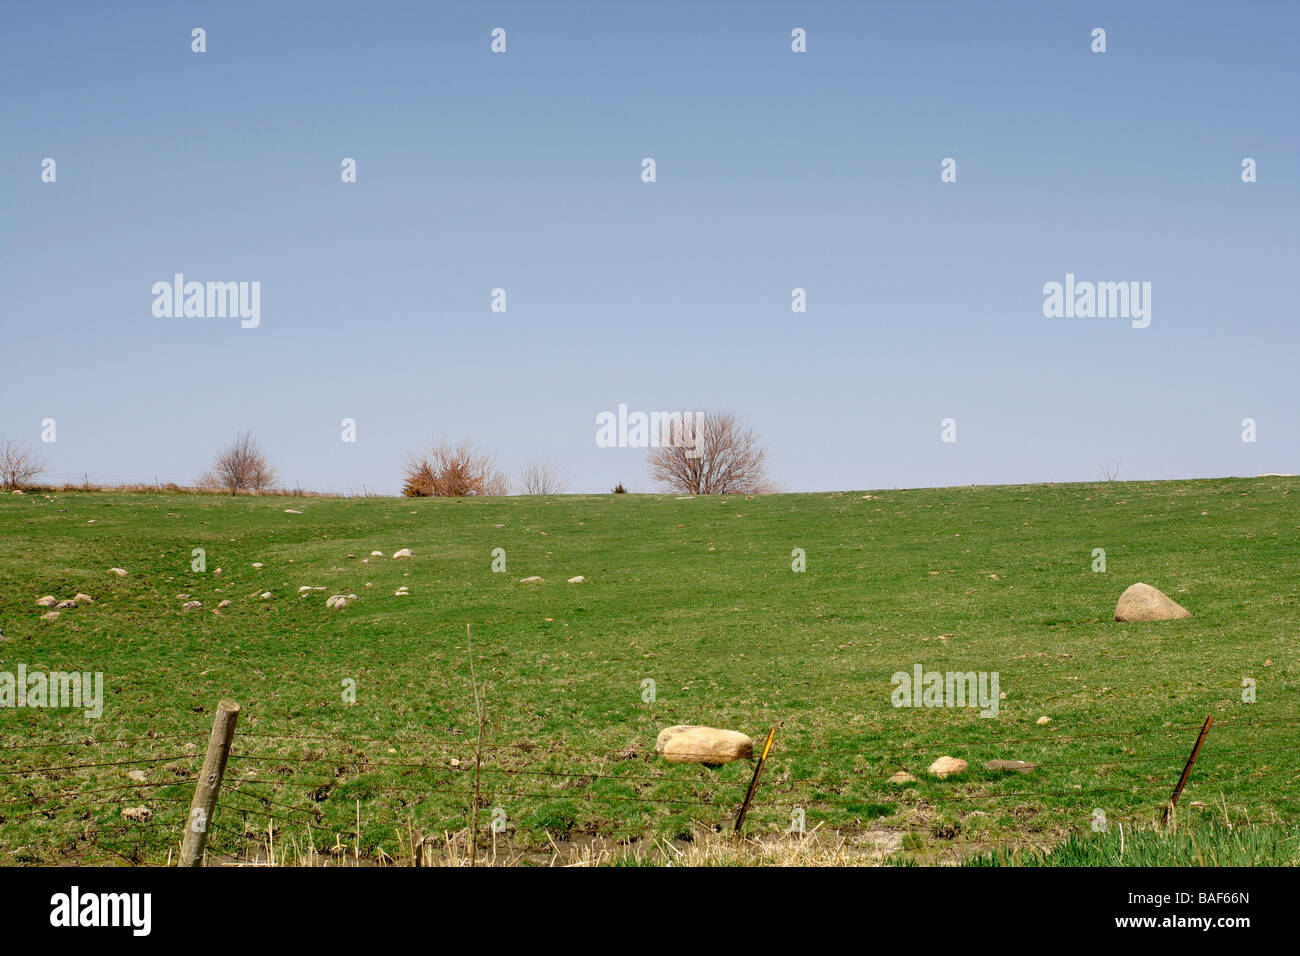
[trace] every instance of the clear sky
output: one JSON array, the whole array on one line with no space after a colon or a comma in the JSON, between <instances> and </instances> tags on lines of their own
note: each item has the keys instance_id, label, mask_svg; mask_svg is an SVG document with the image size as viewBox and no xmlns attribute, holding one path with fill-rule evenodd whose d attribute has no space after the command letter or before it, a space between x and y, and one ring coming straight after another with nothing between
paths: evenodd
<instances>
[{"instance_id":1,"label":"clear sky","mask_svg":"<svg viewBox=\"0 0 1300 956\"><path fill-rule=\"evenodd\" d=\"M595 418L601 411L733 408L764 436L774 477L794 491L1094 479L1107 461L1129 480L1300 471L1300 407L1296 387L1300 164L1298 3L578 3L535 0L521 3L6 3L0 28L0 436L28 440L60 475L194 477L239 429L252 429L290 486L397 488L403 454L438 433L478 440L512 473L531 455L562 457L574 491L651 490L642 450L597 448ZM241 329L238 319L154 317L152 286L178 273L188 280L261 282L260 325ZM1122 318L1045 318L1043 286L1073 273L1081 280L1151 282L1149 328ZM357 160L357 183L340 182L344 157ZM357 420L357 442L341 442L341 419ZM1242 158L1257 161L1257 183L1242 183ZM507 312L490 311L492 289L506 289ZM206 53L191 52L192 28L206 29ZM957 182L940 182L942 160L956 159ZM791 312L793 288L806 289L807 313ZM56 419L57 442L40 443L44 418ZM792 29L806 29L807 53L792 52ZM1106 53L1091 52L1093 28L1106 29ZM941 442L942 419L955 419L957 442ZM655 159L657 181L642 183L642 158ZM506 53L489 49L495 27L506 30ZM1242 419L1256 420L1257 441L1242 442ZM56 182L41 182L44 158L56 160Z\"/></svg>"}]
</instances>

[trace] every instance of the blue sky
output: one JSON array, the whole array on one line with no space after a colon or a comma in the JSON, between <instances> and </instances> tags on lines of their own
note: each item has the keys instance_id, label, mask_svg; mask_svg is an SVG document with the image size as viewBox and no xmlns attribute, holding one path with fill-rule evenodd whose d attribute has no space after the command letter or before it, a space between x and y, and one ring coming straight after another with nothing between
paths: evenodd
<instances>
[{"instance_id":1,"label":"blue sky","mask_svg":"<svg viewBox=\"0 0 1300 956\"><path fill-rule=\"evenodd\" d=\"M4 303L0 435L29 441L58 475L194 477L239 429L253 430L290 486L397 488L402 455L438 433L478 440L513 474L527 457L562 457L574 491L651 490L642 450L597 448L595 418L603 410L736 409L764 436L773 476L795 491L1090 479L1118 459L1122 479L1300 472L1295 376L1300 200L1295 3L548 3L171 3L11 5L0 36L0 301ZM1135 330L1125 318L1044 318L1042 286L1069 273L1094 281L1150 281L1151 327ZM261 323L154 316L152 286L180 271L188 280L261 282ZM357 159L358 183L340 182L342 158ZM957 160L957 183L939 182L943 158ZM507 30L507 53L490 52L492 28ZM1107 53L1090 52L1092 28L1107 30ZM207 30L207 53L191 52L191 28ZM341 419L357 420L358 442L340 441ZM792 288L806 289L808 312L791 313ZM790 51L793 28L807 30L807 54ZM1241 182L1242 158L1257 160L1258 182ZM40 443L42 419L57 420L57 442ZM957 442L940 442L940 421L956 419ZM641 182L642 157L656 159L657 182ZM507 289L507 313L489 310L495 287ZM57 160L57 182L41 182L42 158ZM1240 440L1245 417L1257 421L1257 442Z\"/></svg>"}]
</instances>

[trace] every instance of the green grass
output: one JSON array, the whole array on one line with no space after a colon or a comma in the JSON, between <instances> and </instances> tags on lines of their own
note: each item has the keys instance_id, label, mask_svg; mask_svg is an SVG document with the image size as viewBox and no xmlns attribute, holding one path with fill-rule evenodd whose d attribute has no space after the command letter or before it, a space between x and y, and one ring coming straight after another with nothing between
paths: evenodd
<instances>
[{"instance_id":1,"label":"green grass","mask_svg":"<svg viewBox=\"0 0 1300 956\"><path fill-rule=\"evenodd\" d=\"M1089 825L1095 808L1130 826L1155 819L1207 714L1217 720L1184 794L1181 812L1255 821L1294 820L1300 805L1294 735L1300 716L1300 480L1263 479L995 487L692 499L623 495L457 500L238 498L178 494L37 493L0 499L0 668L104 671L108 702L98 722L64 710L0 709L0 748L86 740L93 743L0 752L0 862L162 860L176 846L216 701L229 696L243 707L237 741L212 841L217 850L242 853L241 829L303 841L310 821L315 844L352 843L360 800L362 854L404 856L397 829L409 823L429 832L464 828L470 811L476 726L464 625L472 623L477 676L488 683L482 827L501 806L521 847L577 835L678 837L701 825L729 825L753 767L666 766L650 754L659 728L697 722L761 735L781 724L745 832L778 837L802 807L809 827L902 830L916 859L980 850L1007 840L1050 845ZM998 671L1005 699L993 720L968 709L893 709L890 676L919 662L928 670ZM1119 593L1137 580L1159 587L1194 613L1191 620L1119 625L1110 619ZM97 601L42 623L36 598L80 591ZM146 759L147 788L131 791L125 765L32 773L35 768ZM944 753L970 761L969 772L941 781L924 773ZM1028 775L985 772L988 758L1028 759L1041 766ZM120 810L152 801L149 823L124 822ZM341 611L325 610L327 595L354 592L361 600ZM191 733L193 737L120 745L105 740ZM505 548L508 573L491 573L492 549ZM208 573L191 571L191 549L206 549ZM807 551L807 572L791 572L791 549ZM1093 548L1106 549L1107 573L1090 570ZM1241 681L1256 680L1258 702L1243 704ZM902 787L886 782L900 768L921 778ZM181 612L180 592L204 602L200 611ZM413 560L364 557L412 547ZM356 680L356 705L343 702L344 680ZM644 679L656 681L657 701L642 701ZM283 740L305 734L357 740ZM300 584L327 588L299 599Z\"/></svg>"},{"instance_id":2,"label":"green grass","mask_svg":"<svg viewBox=\"0 0 1300 956\"><path fill-rule=\"evenodd\" d=\"M1174 830L1138 829L1121 834L1117 827L1103 833L1073 834L1049 852L997 850L972 856L962 863L967 866L1055 866L1061 867L1116 866L1141 867L1252 866L1300 866L1300 827L1273 824L1236 828L1209 819L1194 827Z\"/></svg>"}]
</instances>

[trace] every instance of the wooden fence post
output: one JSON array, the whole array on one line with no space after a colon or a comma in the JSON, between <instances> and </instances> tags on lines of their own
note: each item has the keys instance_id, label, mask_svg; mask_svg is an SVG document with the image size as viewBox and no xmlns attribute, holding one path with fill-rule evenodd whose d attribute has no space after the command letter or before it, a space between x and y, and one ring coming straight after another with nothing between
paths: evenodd
<instances>
[{"instance_id":1,"label":"wooden fence post","mask_svg":"<svg viewBox=\"0 0 1300 956\"><path fill-rule=\"evenodd\" d=\"M223 699L218 705L202 770L187 818L179 865L185 867L201 866L213 815L240 709L234 701Z\"/></svg>"},{"instance_id":2,"label":"wooden fence post","mask_svg":"<svg viewBox=\"0 0 1300 956\"><path fill-rule=\"evenodd\" d=\"M1162 823L1168 825L1179 798L1204 741L1213 722L1213 718L1211 714L1206 719L1171 797L1165 808Z\"/></svg>"}]
</instances>

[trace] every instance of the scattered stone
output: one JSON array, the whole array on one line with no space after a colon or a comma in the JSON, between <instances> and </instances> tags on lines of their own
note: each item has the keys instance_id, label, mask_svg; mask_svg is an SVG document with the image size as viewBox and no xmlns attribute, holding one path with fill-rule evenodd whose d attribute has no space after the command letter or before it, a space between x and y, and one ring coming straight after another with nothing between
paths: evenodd
<instances>
[{"instance_id":1,"label":"scattered stone","mask_svg":"<svg viewBox=\"0 0 1300 956\"><path fill-rule=\"evenodd\" d=\"M461 764L459 759L454 757L450 759L449 764L452 768L459 768Z\"/></svg>"},{"instance_id":2,"label":"scattered stone","mask_svg":"<svg viewBox=\"0 0 1300 956\"><path fill-rule=\"evenodd\" d=\"M59 616L59 611L50 611L41 615L40 619L44 621L55 621Z\"/></svg>"},{"instance_id":3,"label":"scattered stone","mask_svg":"<svg viewBox=\"0 0 1300 956\"><path fill-rule=\"evenodd\" d=\"M967 761L957 758L949 756L942 756L934 761L928 768L928 772L937 776L942 779L950 775L962 773L966 771L968 767Z\"/></svg>"},{"instance_id":4,"label":"scattered stone","mask_svg":"<svg viewBox=\"0 0 1300 956\"><path fill-rule=\"evenodd\" d=\"M414 557L412 551L408 548L397 550L392 557L395 559L410 558Z\"/></svg>"},{"instance_id":5,"label":"scattered stone","mask_svg":"<svg viewBox=\"0 0 1300 956\"><path fill-rule=\"evenodd\" d=\"M347 606L348 600L344 595L334 595L326 600L326 607L329 609L341 609Z\"/></svg>"},{"instance_id":6,"label":"scattered stone","mask_svg":"<svg viewBox=\"0 0 1300 956\"><path fill-rule=\"evenodd\" d=\"M384 557L383 552L375 550L370 553L370 557Z\"/></svg>"},{"instance_id":7,"label":"scattered stone","mask_svg":"<svg viewBox=\"0 0 1300 956\"><path fill-rule=\"evenodd\" d=\"M540 584L544 583L544 579L539 576L531 576L519 580L519 583L524 584Z\"/></svg>"},{"instance_id":8,"label":"scattered stone","mask_svg":"<svg viewBox=\"0 0 1300 956\"><path fill-rule=\"evenodd\" d=\"M50 594L42 597L36 602L37 606L44 607L53 607L58 603L58 599Z\"/></svg>"},{"instance_id":9,"label":"scattered stone","mask_svg":"<svg viewBox=\"0 0 1300 956\"><path fill-rule=\"evenodd\" d=\"M272 592L268 591L260 593L260 599L266 600L272 598Z\"/></svg>"},{"instance_id":10,"label":"scattered stone","mask_svg":"<svg viewBox=\"0 0 1300 956\"><path fill-rule=\"evenodd\" d=\"M1038 725L1042 726L1051 723L1052 719L1051 717L1045 715L1039 717L1036 722Z\"/></svg>"},{"instance_id":11,"label":"scattered stone","mask_svg":"<svg viewBox=\"0 0 1300 956\"><path fill-rule=\"evenodd\" d=\"M374 584L371 582L366 582L365 587L365 588L370 589L374 588Z\"/></svg>"},{"instance_id":12,"label":"scattered stone","mask_svg":"<svg viewBox=\"0 0 1300 956\"><path fill-rule=\"evenodd\" d=\"M568 584L578 584L585 583L585 576L579 575L568 579Z\"/></svg>"},{"instance_id":13,"label":"scattered stone","mask_svg":"<svg viewBox=\"0 0 1300 956\"><path fill-rule=\"evenodd\" d=\"M918 782L918 778L906 771L899 771L888 778L888 782L898 785L910 783Z\"/></svg>"},{"instance_id":14,"label":"scattered stone","mask_svg":"<svg viewBox=\"0 0 1300 956\"><path fill-rule=\"evenodd\" d=\"M147 822L152 819L153 813L147 806L124 808L122 812L123 819L133 822Z\"/></svg>"},{"instance_id":15,"label":"scattered stone","mask_svg":"<svg viewBox=\"0 0 1300 956\"><path fill-rule=\"evenodd\" d=\"M1188 618L1192 616L1188 610L1175 602L1158 589L1140 582L1131 586L1123 592L1116 606L1113 620L1121 622L1149 621Z\"/></svg>"},{"instance_id":16,"label":"scattered stone","mask_svg":"<svg viewBox=\"0 0 1300 956\"><path fill-rule=\"evenodd\" d=\"M108 570L113 573L120 577L121 576L125 576L129 573L126 570L118 567L113 567Z\"/></svg>"},{"instance_id":17,"label":"scattered stone","mask_svg":"<svg viewBox=\"0 0 1300 956\"><path fill-rule=\"evenodd\" d=\"M252 564L252 567L256 569L260 569L264 567L264 564L260 562L256 562Z\"/></svg>"},{"instance_id":18,"label":"scattered stone","mask_svg":"<svg viewBox=\"0 0 1300 956\"><path fill-rule=\"evenodd\" d=\"M134 782L143 783L147 781L147 775L145 771L136 769L127 772L128 778Z\"/></svg>"},{"instance_id":19,"label":"scattered stone","mask_svg":"<svg viewBox=\"0 0 1300 956\"><path fill-rule=\"evenodd\" d=\"M753 739L739 732L696 725L676 725L665 728L658 734L655 750L669 762L678 763L693 763L716 766L737 760L753 758Z\"/></svg>"},{"instance_id":20,"label":"scattered stone","mask_svg":"<svg viewBox=\"0 0 1300 956\"><path fill-rule=\"evenodd\" d=\"M59 609L69 609L77 607L77 603L73 600L66 600L57 603L55 606Z\"/></svg>"},{"instance_id":21,"label":"scattered stone","mask_svg":"<svg viewBox=\"0 0 1300 956\"><path fill-rule=\"evenodd\" d=\"M302 514L303 512L299 510L295 509L285 509L283 513L290 514Z\"/></svg>"},{"instance_id":22,"label":"scattered stone","mask_svg":"<svg viewBox=\"0 0 1300 956\"><path fill-rule=\"evenodd\" d=\"M233 602L229 599L224 599L218 604L217 609L222 610L232 605Z\"/></svg>"},{"instance_id":23,"label":"scattered stone","mask_svg":"<svg viewBox=\"0 0 1300 956\"><path fill-rule=\"evenodd\" d=\"M94 603L93 598L87 594L79 592L74 597L74 601L79 604L90 604Z\"/></svg>"},{"instance_id":24,"label":"scattered stone","mask_svg":"<svg viewBox=\"0 0 1300 956\"><path fill-rule=\"evenodd\" d=\"M1011 771L1023 773L1027 773L1037 768L1036 765L1030 762L1017 760L996 759L988 761L984 764L985 769L992 771Z\"/></svg>"},{"instance_id":25,"label":"scattered stone","mask_svg":"<svg viewBox=\"0 0 1300 956\"><path fill-rule=\"evenodd\" d=\"M176 599L181 600L187 600L190 598L190 594L186 593L180 593L176 595Z\"/></svg>"},{"instance_id":26,"label":"scattered stone","mask_svg":"<svg viewBox=\"0 0 1300 956\"><path fill-rule=\"evenodd\" d=\"M193 600L187 602L182 605L181 609L185 611L198 609L202 607L202 601Z\"/></svg>"}]
</instances>

